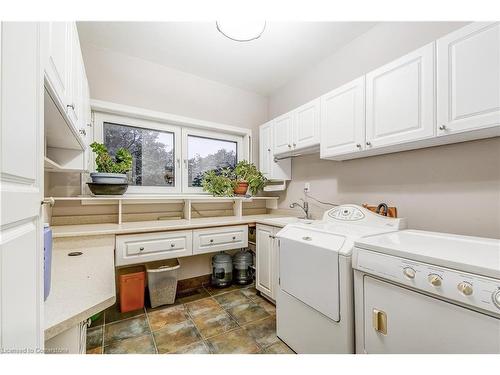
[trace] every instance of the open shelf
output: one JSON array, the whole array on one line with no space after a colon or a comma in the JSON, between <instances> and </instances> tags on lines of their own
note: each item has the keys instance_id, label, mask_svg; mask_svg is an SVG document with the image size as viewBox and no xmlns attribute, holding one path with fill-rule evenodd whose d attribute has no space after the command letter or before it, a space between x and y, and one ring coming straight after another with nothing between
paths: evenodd
<instances>
[{"instance_id":1,"label":"open shelf","mask_svg":"<svg viewBox=\"0 0 500 375\"><path fill-rule=\"evenodd\" d=\"M48 197L44 200L53 202L62 201L80 201L84 204L118 204L118 224L122 224L122 208L123 204L152 204L161 202L164 203L184 203L184 219L191 220L191 206L192 202L200 203L223 202L231 202L233 205L234 216L240 218L243 216L243 203L251 202L255 200L262 200L266 201L266 208L271 209L276 209L278 205L278 201L279 197L269 197L265 196L259 197L243 197L239 196L231 197L215 197L208 195L190 195L174 194L168 195L152 194L148 195L133 194L114 196L94 196L84 195L73 197Z\"/></svg>"},{"instance_id":2,"label":"open shelf","mask_svg":"<svg viewBox=\"0 0 500 375\"><path fill-rule=\"evenodd\" d=\"M52 172L77 172L79 173L84 171L82 169L66 168L62 166L56 162L45 156L44 161L44 167L45 171Z\"/></svg>"}]
</instances>

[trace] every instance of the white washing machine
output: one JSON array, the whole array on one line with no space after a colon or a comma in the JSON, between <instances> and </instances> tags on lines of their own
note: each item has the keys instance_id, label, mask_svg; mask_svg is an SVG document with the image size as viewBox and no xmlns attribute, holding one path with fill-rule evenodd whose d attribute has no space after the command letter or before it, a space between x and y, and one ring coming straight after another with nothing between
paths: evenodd
<instances>
[{"instance_id":1,"label":"white washing machine","mask_svg":"<svg viewBox=\"0 0 500 375\"><path fill-rule=\"evenodd\" d=\"M276 235L279 240L279 286L276 299L277 319L277 336L298 353L354 353L354 329L353 276L351 258L354 240L364 236L400 230L406 227L405 219L383 217L357 205L342 205L325 212L323 219L308 224L304 223L289 224Z\"/></svg>"},{"instance_id":2,"label":"white washing machine","mask_svg":"<svg viewBox=\"0 0 500 375\"><path fill-rule=\"evenodd\" d=\"M500 240L409 230L399 232L368 237L356 241L353 257L355 299L356 353L500 353Z\"/></svg>"}]
</instances>

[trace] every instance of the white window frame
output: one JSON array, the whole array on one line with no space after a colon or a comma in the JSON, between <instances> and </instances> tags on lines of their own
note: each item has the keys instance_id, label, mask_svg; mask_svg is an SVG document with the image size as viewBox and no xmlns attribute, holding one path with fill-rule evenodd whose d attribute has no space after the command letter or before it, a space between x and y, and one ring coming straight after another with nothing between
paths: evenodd
<instances>
[{"instance_id":1,"label":"white window frame","mask_svg":"<svg viewBox=\"0 0 500 375\"><path fill-rule=\"evenodd\" d=\"M160 131L169 132L174 134L174 158L175 162L174 177L175 184L173 187L163 186L138 186L130 185L127 190L127 194L170 194L181 193L183 181L182 176L182 169L180 164L182 137L180 127L164 123L157 122L108 114L96 113L94 123L95 128L94 135L95 142L103 143L103 129L104 123L111 123L119 125L129 126L138 128L151 129ZM93 161L94 171L96 167L94 157Z\"/></svg>"},{"instance_id":2,"label":"white window frame","mask_svg":"<svg viewBox=\"0 0 500 375\"><path fill-rule=\"evenodd\" d=\"M168 123L168 118L159 118L159 116L151 116L152 119L142 118L139 116L135 116L132 111L130 116L122 111L117 111L113 113L93 111L94 137L94 141L103 143L103 125L107 122L121 125L162 131L174 133L175 187L151 186L136 186L130 185L126 194L148 195L153 194L192 194L209 195L200 187L188 187L187 137L190 135L229 141L237 143L237 161L246 160L251 161L251 132L247 129L237 129L242 133L236 134L235 128L225 125L220 125L220 127L213 123L200 125L200 121L192 119L193 123L192 126L185 122L177 124ZM94 155L92 154L92 162L93 170L97 169L96 168ZM174 115L164 114L165 117L170 117ZM175 116L172 122L176 123ZM133 107L129 107L134 110L138 110ZM210 130L203 129L208 127Z\"/></svg>"},{"instance_id":3,"label":"white window frame","mask_svg":"<svg viewBox=\"0 0 500 375\"><path fill-rule=\"evenodd\" d=\"M182 128L182 148L183 172L182 185L184 193L205 193L201 187L188 187L188 136L196 136L218 140L236 142L237 144L237 161L241 161L244 157L243 142L243 137L235 135L218 132L187 128Z\"/></svg>"}]
</instances>

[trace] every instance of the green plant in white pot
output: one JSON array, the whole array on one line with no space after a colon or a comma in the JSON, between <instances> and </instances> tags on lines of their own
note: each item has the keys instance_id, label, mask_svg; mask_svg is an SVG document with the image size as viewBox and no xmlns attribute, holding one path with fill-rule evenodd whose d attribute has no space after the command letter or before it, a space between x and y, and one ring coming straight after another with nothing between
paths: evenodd
<instances>
[{"instance_id":1,"label":"green plant in white pot","mask_svg":"<svg viewBox=\"0 0 500 375\"><path fill-rule=\"evenodd\" d=\"M90 146L92 150L96 155L96 166L97 172L90 173L93 183L102 184L126 184L128 180L126 173L130 171L132 167L132 156L130 152L122 147L118 149L114 158L109 155L107 148L104 144L93 142Z\"/></svg>"}]
</instances>

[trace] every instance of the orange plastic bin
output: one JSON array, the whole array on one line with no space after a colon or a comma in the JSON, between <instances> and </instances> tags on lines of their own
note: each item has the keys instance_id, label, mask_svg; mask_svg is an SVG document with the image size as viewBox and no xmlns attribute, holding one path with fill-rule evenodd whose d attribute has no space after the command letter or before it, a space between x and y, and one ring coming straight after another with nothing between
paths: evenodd
<instances>
[{"instance_id":1,"label":"orange plastic bin","mask_svg":"<svg viewBox=\"0 0 500 375\"><path fill-rule=\"evenodd\" d=\"M137 272L130 273L119 275L120 306L121 312L126 312L135 310L140 309L144 307L145 282L146 274L145 271Z\"/></svg>"}]
</instances>

